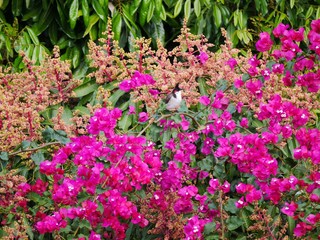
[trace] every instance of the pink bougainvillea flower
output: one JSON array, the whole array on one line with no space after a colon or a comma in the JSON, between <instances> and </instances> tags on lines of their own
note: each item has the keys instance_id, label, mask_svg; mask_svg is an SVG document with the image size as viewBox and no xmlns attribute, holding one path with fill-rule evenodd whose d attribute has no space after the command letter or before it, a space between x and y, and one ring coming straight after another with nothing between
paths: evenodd
<instances>
[{"instance_id":1,"label":"pink bougainvillea flower","mask_svg":"<svg viewBox=\"0 0 320 240\"><path fill-rule=\"evenodd\" d=\"M160 94L160 92L156 89L149 89L150 94L154 96L156 96Z\"/></svg>"},{"instance_id":2,"label":"pink bougainvillea flower","mask_svg":"<svg viewBox=\"0 0 320 240\"><path fill-rule=\"evenodd\" d=\"M155 82L151 75L147 74L140 73L139 71L135 71L133 75L130 79L126 79L122 81L119 85L119 88L122 90L126 92L128 92L131 90L144 85L153 85Z\"/></svg>"},{"instance_id":3,"label":"pink bougainvillea flower","mask_svg":"<svg viewBox=\"0 0 320 240\"><path fill-rule=\"evenodd\" d=\"M248 119L246 118L242 118L240 122L240 126L244 128L248 128Z\"/></svg>"},{"instance_id":4,"label":"pink bougainvillea flower","mask_svg":"<svg viewBox=\"0 0 320 240\"><path fill-rule=\"evenodd\" d=\"M237 63L236 59L232 58L231 58L226 62L227 66L228 64L233 71L234 67L238 64Z\"/></svg>"},{"instance_id":5,"label":"pink bougainvillea flower","mask_svg":"<svg viewBox=\"0 0 320 240\"><path fill-rule=\"evenodd\" d=\"M129 115L136 114L135 107L131 105L129 107L129 112L128 113Z\"/></svg>"},{"instance_id":6,"label":"pink bougainvillea flower","mask_svg":"<svg viewBox=\"0 0 320 240\"><path fill-rule=\"evenodd\" d=\"M145 112L141 112L139 113L139 117L138 121L142 123L147 121L148 119L148 114Z\"/></svg>"},{"instance_id":7,"label":"pink bougainvillea flower","mask_svg":"<svg viewBox=\"0 0 320 240\"><path fill-rule=\"evenodd\" d=\"M215 191L219 189L220 185L219 180L217 179L210 179L209 183L209 187L207 189L208 193L212 194L212 196L215 192Z\"/></svg>"},{"instance_id":8,"label":"pink bougainvillea flower","mask_svg":"<svg viewBox=\"0 0 320 240\"><path fill-rule=\"evenodd\" d=\"M235 78L234 83L235 88L240 88L244 85L244 81L241 79L236 79Z\"/></svg>"},{"instance_id":9,"label":"pink bougainvillea flower","mask_svg":"<svg viewBox=\"0 0 320 240\"><path fill-rule=\"evenodd\" d=\"M272 71L273 73L282 74L284 71L284 65L280 63L276 63L272 65Z\"/></svg>"},{"instance_id":10,"label":"pink bougainvillea flower","mask_svg":"<svg viewBox=\"0 0 320 240\"><path fill-rule=\"evenodd\" d=\"M312 230L313 227L303 222L299 222L301 223L298 223L294 229L294 235L298 237L301 237L305 235L308 231Z\"/></svg>"},{"instance_id":11,"label":"pink bougainvillea flower","mask_svg":"<svg viewBox=\"0 0 320 240\"><path fill-rule=\"evenodd\" d=\"M199 55L198 54L198 58L201 64L205 64L206 62L209 58L208 54L205 52L201 51Z\"/></svg>"},{"instance_id":12,"label":"pink bougainvillea flower","mask_svg":"<svg viewBox=\"0 0 320 240\"><path fill-rule=\"evenodd\" d=\"M210 101L209 97L205 96L201 96L199 100L199 101L202 105L207 106L209 105L211 101Z\"/></svg>"},{"instance_id":13,"label":"pink bougainvillea flower","mask_svg":"<svg viewBox=\"0 0 320 240\"><path fill-rule=\"evenodd\" d=\"M269 51L271 48L273 44L272 40L271 39L270 34L267 32L263 32L259 35L260 37L258 41L257 40L256 46L257 50L261 52Z\"/></svg>"},{"instance_id":14,"label":"pink bougainvillea flower","mask_svg":"<svg viewBox=\"0 0 320 240\"><path fill-rule=\"evenodd\" d=\"M288 24L286 25L282 23L280 23L273 31L273 35L278 38L281 38L284 34L284 33L290 26Z\"/></svg>"},{"instance_id":15,"label":"pink bougainvillea flower","mask_svg":"<svg viewBox=\"0 0 320 240\"><path fill-rule=\"evenodd\" d=\"M298 204L292 201L290 204L286 202L284 207L281 208L281 212L289 216L294 216L294 213L298 207Z\"/></svg>"},{"instance_id":16,"label":"pink bougainvillea flower","mask_svg":"<svg viewBox=\"0 0 320 240\"><path fill-rule=\"evenodd\" d=\"M180 116L182 120L180 123L182 129L185 131L189 129L189 125L190 125L189 121L186 120L184 115L183 114L181 115Z\"/></svg>"},{"instance_id":17,"label":"pink bougainvillea flower","mask_svg":"<svg viewBox=\"0 0 320 240\"><path fill-rule=\"evenodd\" d=\"M242 208L248 205L248 204L245 200L243 196L239 199L239 200L235 202L235 206L238 208Z\"/></svg>"},{"instance_id":18,"label":"pink bougainvillea flower","mask_svg":"<svg viewBox=\"0 0 320 240\"><path fill-rule=\"evenodd\" d=\"M230 183L227 181L225 181L220 187L220 188L224 193L228 193L230 190Z\"/></svg>"}]
</instances>

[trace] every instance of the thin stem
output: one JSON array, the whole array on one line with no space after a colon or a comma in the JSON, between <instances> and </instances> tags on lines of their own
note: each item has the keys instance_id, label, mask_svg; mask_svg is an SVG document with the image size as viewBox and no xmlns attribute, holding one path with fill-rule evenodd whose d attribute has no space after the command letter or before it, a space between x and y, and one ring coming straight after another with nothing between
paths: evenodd
<instances>
[{"instance_id":1,"label":"thin stem","mask_svg":"<svg viewBox=\"0 0 320 240\"><path fill-rule=\"evenodd\" d=\"M222 237L221 235L222 240L226 239L225 238L224 234L225 232L225 226L223 218L223 211L222 196L223 193L220 189L219 194L219 200L220 200L219 204L220 216L221 227L222 233Z\"/></svg>"},{"instance_id":2,"label":"thin stem","mask_svg":"<svg viewBox=\"0 0 320 240\"><path fill-rule=\"evenodd\" d=\"M25 149L20 150L10 153L8 153L9 156L13 156L19 154L23 152L36 151L43 148L53 145L63 144L59 142L49 142L51 143L47 143L35 148Z\"/></svg>"}]
</instances>

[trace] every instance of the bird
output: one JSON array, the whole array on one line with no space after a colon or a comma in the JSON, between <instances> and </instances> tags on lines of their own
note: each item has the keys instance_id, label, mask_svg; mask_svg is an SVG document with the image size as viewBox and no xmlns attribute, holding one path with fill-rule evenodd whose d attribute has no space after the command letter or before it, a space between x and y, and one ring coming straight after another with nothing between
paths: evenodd
<instances>
[{"instance_id":1,"label":"bird","mask_svg":"<svg viewBox=\"0 0 320 240\"><path fill-rule=\"evenodd\" d=\"M182 101L182 90L184 90L180 88L178 83L172 91L173 92L169 93L165 99L166 107L167 110L171 111L175 111L179 108Z\"/></svg>"}]
</instances>

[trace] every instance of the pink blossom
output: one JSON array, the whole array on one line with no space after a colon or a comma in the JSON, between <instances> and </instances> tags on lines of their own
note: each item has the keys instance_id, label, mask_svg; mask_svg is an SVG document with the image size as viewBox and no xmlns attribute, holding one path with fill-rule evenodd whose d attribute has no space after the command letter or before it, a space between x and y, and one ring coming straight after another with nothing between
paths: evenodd
<instances>
[{"instance_id":1,"label":"pink blossom","mask_svg":"<svg viewBox=\"0 0 320 240\"><path fill-rule=\"evenodd\" d=\"M240 88L244 85L244 81L241 79L235 79L234 84L235 88Z\"/></svg>"},{"instance_id":2,"label":"pink blossom","mask_svg":"<svg viewBox=\"0 0 320 240\"><path fill-rule=\"evenodd\" d=\"M304 236L307 232L308 231L312 230L312 226L305 224L307 223L301 222L299 223L298 223L294 229L294 235L298 237L300 237Z\"/></svg>"},{"instance_id":3,"label":"pink blossom","mask_svg":"<svg viewBox=\"0 0 320 240\"><path fill-rule=\"evenodd\" d=\"M145 112L141 112L139 113L139 117L138 121L142 123L147 121L148 119L148 114Z\"/></svg>"},{"instance_id":4,"label":"pink blossom","mask_svg":"<svg viewBox=\"0 0 320 240\"><path fill-rule=\"evenodd\" d=\"M127 92L128 92L131 90L144 85L153 85L155 82L151 75L147 74L140 73L139 71L135 71L132 77L123 81L119 84L119 88L124 91Z\"/></svg>"},{"instance_id":5,"label":"pink blossom","mask_svg":"<svg viewBox=\"0 0 320 240\"><path fill-rule=\"evenodd\" d=\"M273 31L273 35L278 38L282 37L283 36L285 31L291 26L287 25L289 24L285 25L282 23L280 23Z\"/></svg>"},{"instance_id":6,"label":"pink blossom","mask_svg":"<svg viewBox=\"0 0 320 240\"><path fill-rule=\"evenodd\" d=\"M129 107L129 112L128 113L129 115L136 114L135 107L131 105Z\"/></svg>"},{"instance_id":7,"label":"pink blossom","mask_svg":"<svg viewBox=\"0 0 320 240\"><path fill-rule=\"evenodd\" d=\"M199 101L202 105L207 106L210 104L210 99L206 96L201 96Z\"/></svg>"},{"instance_id":8,"label":"pink blossom","mask_svg":"<svg viewBox=\"0 0 320 240\"><path fill-rule=\"evenodd\" d=\"M259 34L260 38L256 43L256 47L258 51L262 52L269 51L271 48L273 44L272 40L271 39L270 34L267 32L263 32Z\"/></svg>"},{"instance_id":9,"label":"pink blossom","mask_svg":"<svg viewBox=\"0 0 320 240\"><path fill-rule=\"evenodd\" d=\"M219 189L220 185L219 180L217 179L210 179L209 183L209 187L207 189L208 193L212 194L212 196L215 192L215 191Z\"/></svg>"},{"instance_id":10,"label":"pink blossom","mask_svg":"<svg viewBox=\"0 0 320 240\"><path fill-rule=\"evenodd\" d=\"M245 200L243 196L239 199L239 200L235 202L235 206L238 208L242 208L248 205L248 204Z\"/></svg>"},{"instance_id":11,"label":"pink blossom","mask_svg":"<svg viewBox=\"0 0 320 240\"><path fill-rule=\"evenodd\" d=\"M236 59L232 58L231 58L226 62L227 66L228 64L233 71L234 67L238 64L237 63Z\"/></svg>"},{"instance_id":12,"label":"pink blossom","mask_svg":"<svg viewBox=\"0 0 320 240\"><path fill-rule=\"evenodd\" d=\"M294 213L298 207L298 204L292 201L290 204L286 202L284 207L281 208L281 212L289 216L294 216Z\"/></svg>"},{"instance_id":13,"label":"pink blossom","mask_svg":"<svg viewBox=\"0 0 320 240\"><path fill-rule=\"evenodd\" d=\"M220 187L220 188L224 193L228 193L230 190L230 183L227 181L225 181Z\"/></svg>"},{"instance_id":14,"label":"pink blossom","mask_svg":"<svg viewBox=\"0 0 320 240\"><path fill-rule=\"evenodd\" d=\"M248 128L248 119L246 118L242 118L240 122L240 126L244 128Z\"/></svg>"},{"instance_id":15,"label":"pink blossom","mask_svg":"<svg viewBox=\"0 0 320 240\"><path fill-rule=\"evenodd\" d=\"M272 65L272 71L273 73L282 74L284 70L284 65L280 63L274 63L276 64Z\"/></svg>"},{"instance_id":16,"label":"pink blossom","mask_svg":"<svg viewBox=\"0 0 320 240\"><path fill-rule=\"evenodd\" d=\"M199 60L201 64L205 64L206 62L209 58L208 54L205 52L201 51L198 57Z\"/></svg>"},{"instance_id":17,"label":"pink blossom","mask_svg":"<svg viewBox=\"0 0 320 240\"><path fill-rule=\"evenodd\" d=\"M181 115L180 116L182 120L180 123L182 129L185 131L189 129L189 125L190 125L189 121L186 120L183 114Z\"/></svg>"}]
</instances>

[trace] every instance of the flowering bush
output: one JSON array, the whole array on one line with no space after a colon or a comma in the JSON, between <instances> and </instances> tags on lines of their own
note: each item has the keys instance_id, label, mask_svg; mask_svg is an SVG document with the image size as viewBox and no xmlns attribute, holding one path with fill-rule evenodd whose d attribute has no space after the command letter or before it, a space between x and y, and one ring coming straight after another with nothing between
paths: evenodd
<instances>
[{"instance_id":1,"label":"flowering bush","mask_svg":"<svg viewBox=\"0 0 320 240\"><path fill-rule=\"evenodd\" d=\"M99 67L89 75L106 88L107 101L101 102L106 106L96 110L87 127L88 134L71 138L70 142L55 152L52 159L41 161L37 180L21 183L16 191L17 195L27 199L30 208L25 210L30 216L36 234L61 238L98 239L153 238L170 239L315 239L320 237L319 221L320 183L319 159L320 155L319 106L320 73L318 68L320 40L320 20L314 20L311 24L311 30L304 39L304 29L294 30L287 25L281 24L271 33L262 32L256 46L258 55L240 56L238 50L232 48L228 40L218 53L210 53L204 37L192 35L185 26L177 40L178 46L169 52L160 46L157 51L150 50L147 40L138 40L136 52L126 53L108 38L101 47L90 43L92 66ZM161 94L172 88L177 82L184 88L184 101L178 111L169 113L165 110Z\"/></svg>"}]
</instances>

